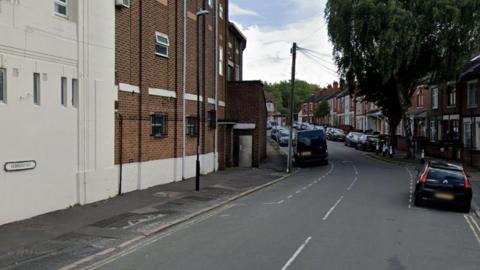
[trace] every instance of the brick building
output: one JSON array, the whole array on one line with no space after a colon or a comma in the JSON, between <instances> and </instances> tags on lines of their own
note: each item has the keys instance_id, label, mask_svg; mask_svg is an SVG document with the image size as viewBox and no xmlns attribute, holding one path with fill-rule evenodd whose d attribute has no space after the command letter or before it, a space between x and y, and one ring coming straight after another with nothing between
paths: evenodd
<instances>
[{"instance_id":1,"label":"brick building","mask_svg":"<svg viewBox=\"0 0 480 270\"><path fill-rule=\"evenodd\" d=\"M228 0L208 1L186 1L186 34L184 30L183 1L151 0L132 0L129 7L116 7L116 52L115 77L118 88L118 109L116 125L115 152L115 162L121 169L122 185L125 192L188 178L195 176L197 136L200 136L201 173L206 174L218 170L219 134L224 134L223 126L217 127L217 119L225 119L226 89L227 79L242 80L242 59L246 41L242 34L228 19ZM197 10L206 10L209 14L197 15ZM200 113L196 113L198 104ZM196 123L200 117L200 126Z\"/></svg>"}]
</instances>

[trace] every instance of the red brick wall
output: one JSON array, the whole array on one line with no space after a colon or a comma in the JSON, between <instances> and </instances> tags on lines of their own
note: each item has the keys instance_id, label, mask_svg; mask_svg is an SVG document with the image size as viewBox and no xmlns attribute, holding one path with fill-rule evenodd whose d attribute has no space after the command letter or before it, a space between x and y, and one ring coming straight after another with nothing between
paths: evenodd
<instances>
[{"instance_id":1,"label":"red brick wall","mask_svg":"<svg viewBox=\"0 0 480 270\"><path fill-rule=\"evenodd\" d=\"M173 1L143 0L140 11L140 0L132 0L129 8L116 8L116 61L115 66L116 84L123 83L140 87L140 94L118 91L119 113L123 115L123 163L182 157L182 105L183 1ZM188 1L187 36L186 92L196 95L199 88L204 99L201 105L202 130L201 143L202 154L214 152L215 130L208 127L207 112L214 109L214 105L208 103L208 98L215 98L215 63L215 22L214 11L205 1ZM151 137L150 116L154 111L168 114L168 135L163 138ZM224 19L218 18L218 43L226 50L228 28L228 0L220 0L224 8ZM197 87L197 21L194 15L200 6L208 9L211 13L200 19L200 40L204 41L200 49L200 75L200 85ZM170 44L168 58L155 55L155 31L168 35ZM226 61L224 61L224 76L218 76L218 101L225 101L226 77ZM158 88L176 92L176 98L161 97L149 95L148 88ZM117 120L115 150L116 164L120 163L120 128ZM196 138L187 136L186 155L194 155L196 151ZM197 116L197 101L186 101L186 116ZM225 119L225 109L219 106L217 114L219 119ZM140 14L142 22L142 29L140 34Z\"/></svg>"}]
</instances>

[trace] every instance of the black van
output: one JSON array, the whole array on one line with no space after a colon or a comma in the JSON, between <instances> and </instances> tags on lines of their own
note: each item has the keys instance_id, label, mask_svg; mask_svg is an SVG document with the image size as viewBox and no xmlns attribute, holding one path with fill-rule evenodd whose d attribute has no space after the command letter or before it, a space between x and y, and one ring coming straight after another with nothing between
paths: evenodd
<instances>
[{"instance_id":1,"label":"black van","mask_svg":"<svg viewBox=\"0 0 480 270\"><path fill-rule=\"evenodd\" d=\"M324 164L328 164L328 152L326 138L324 130L309 130L307 131L298 131L296 135L296 140L294 146L294 160L295 164L302 165L309 162L320 162Z\"/></svg>"}]
</instances>

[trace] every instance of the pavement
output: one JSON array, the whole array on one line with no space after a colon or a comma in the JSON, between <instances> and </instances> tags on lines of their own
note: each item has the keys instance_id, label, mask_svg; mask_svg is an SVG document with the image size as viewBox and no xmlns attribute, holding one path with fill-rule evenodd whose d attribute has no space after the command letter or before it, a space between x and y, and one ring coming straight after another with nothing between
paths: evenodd
<instances>
[{"instance_id":1,"label":"pavement","mask_svg":"<svg viewBox=\"0 0 480 270\"><path fill-rule=\"evenodd\" d=\"M95 258L132 244L176 225L182 223L213 210L231 201L284 179L288 175L284 172L285 158L274 146L268 145L267 150L268 159L258 168L234 168L201 177L201 192L194 191L195 179L190 179L183 181L155 187L145 190L132 192L109 200L83 206L78 206L32 218L27 220L5 225L0 227L0 269L73 269Z\"/></svg>"},{"instance_id":2,"label":"pavement","mask_svg":"<svg viewBox=\"0 0 480 270\"><path fill-rule=\"evenodd\" d=\"M329 142L330 164L326 166L314 166L302 168L284 180L231 202L206 214L138 241L133 244L97 257L88 263L77 265L76 269L92 270L97 269L180 269L184 270L247 269L370 269L392 270L409 269L480 269L480 220L471 213L464 214L445 207L419 208L412 204L411 198L414 179L412 167L374 159L367 154L344 146L340 143Z\"/></svg>"}]
</instances>

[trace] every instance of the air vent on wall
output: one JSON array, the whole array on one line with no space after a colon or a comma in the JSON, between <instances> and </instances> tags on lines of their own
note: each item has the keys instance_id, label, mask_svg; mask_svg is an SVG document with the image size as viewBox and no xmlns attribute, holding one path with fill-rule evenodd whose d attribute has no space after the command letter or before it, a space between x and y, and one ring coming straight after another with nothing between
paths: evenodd
<instances>
[{"instance_id":1,"label":"air vent on wall","mask_svg":"<svg viewBox=\"0 0 480 270\"><path fill-rule=\"evenodd\" d=\"M130 0L115 0L116 4L116 6L126 7L129 8L130 6Z\"/></svg>"}]
</instances>

